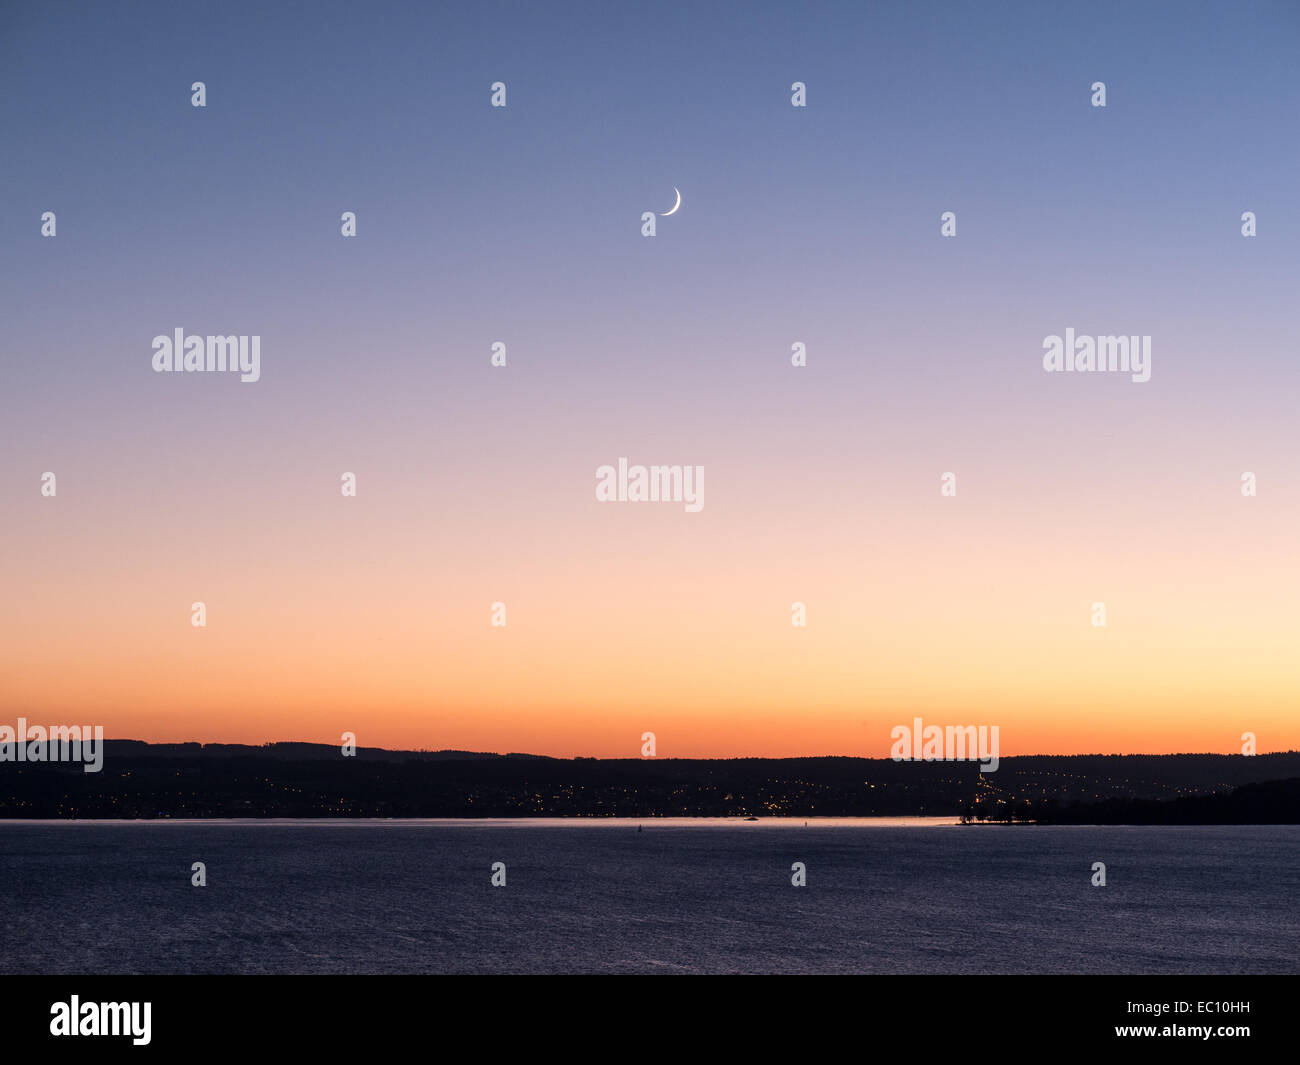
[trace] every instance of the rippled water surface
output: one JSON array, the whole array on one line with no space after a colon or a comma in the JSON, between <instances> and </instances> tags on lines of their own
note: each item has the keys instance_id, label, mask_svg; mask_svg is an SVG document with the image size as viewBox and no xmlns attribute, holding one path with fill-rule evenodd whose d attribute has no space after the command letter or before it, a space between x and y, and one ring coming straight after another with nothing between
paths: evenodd
<instances>
[{"instance_id":1,"label":"rippled water surface","mask_svg":"<svg viewBox=\"0 0 1300 1065\"><path fill-rule=\"evenodd\" d=\"M1209 973L1300 972L1300 827L1115 827L961 826L899 822L647 822L643 832L629 822L411 822L237 822L0 823L0 971L11 973L211 973L606 972ZM208 887L191 887L191 865L206 863ZM1107 887L1091 886L1092 864L1106 863ZM790 885L794 862L807 866L807 888ZM506 863L506 887L490 885L494 862Z\"/></svg>"}]
</instances>

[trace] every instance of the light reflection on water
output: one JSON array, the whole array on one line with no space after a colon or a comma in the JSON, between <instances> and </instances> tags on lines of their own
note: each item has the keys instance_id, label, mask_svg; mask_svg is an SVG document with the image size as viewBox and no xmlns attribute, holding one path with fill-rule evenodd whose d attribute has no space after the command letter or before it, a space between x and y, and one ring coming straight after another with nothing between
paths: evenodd
<instances>
[{"instance_id":1,"label":"light reflection on water","mask_svg":"<svg viewBox=\"0 0 1300 1065\"><path fill-rule=\"evenodd\" d=\"M28 973L225 972L961 972L1294 973L1300 956L1300 826L1146 827L951 826L936 819L774 820L757 821L586 819L579 821L6 823L0 825L0 971ZM206 862L208 887L191 887L191 864ZM1091 887L1091 865L1106 862L1108 886ZM808 887L790 886L793 862L805 863ZM507 865L507 887L491 887L491 866Z\"/></svg>"}]
</instances>

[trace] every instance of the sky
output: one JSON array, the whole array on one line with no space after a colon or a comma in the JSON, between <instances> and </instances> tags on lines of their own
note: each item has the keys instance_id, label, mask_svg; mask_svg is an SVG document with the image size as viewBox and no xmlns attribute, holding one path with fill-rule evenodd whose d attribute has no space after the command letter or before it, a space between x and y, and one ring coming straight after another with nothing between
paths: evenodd
<instances>
[{"instance_id":1,"label":"sky","mask_svg":"<svg viewBox=\"0 0 1300 1065\"><path fill-rule=\"evenodd\" d=\"M896 724L999 725L1002 753L1239 751L1248 730L1262 751L1300 748L1296 281L1300 10L1295 4L370 4L6 3L0 19L0 722L98 723L110 737L202 742L335 741L347 730L363 745L636 757L651 730L661 757L888 755ZM153 372L153 340L175 331L260 336L261 377ZM1151 336L1152 377L1044 372L1043 340L1065 332ZM704 507L596 500L596 468L618 462L704 466ZM956 212L957 236L940 236L942 212ZM807 107L790 106L793 82L806 83ZM356 237L340 235L342 212L356 212Z\"/></svg>"}]
</instances>

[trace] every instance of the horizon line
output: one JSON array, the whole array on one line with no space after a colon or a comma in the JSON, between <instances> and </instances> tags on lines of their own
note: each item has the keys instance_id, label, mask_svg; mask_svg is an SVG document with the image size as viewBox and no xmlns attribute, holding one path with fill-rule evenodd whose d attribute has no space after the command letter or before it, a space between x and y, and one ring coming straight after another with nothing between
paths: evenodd
<instances>
[{"instance_id":1,"label":"horizon line","mask_svg":"<svg viewBox=\"0 0 1300 1065\"><path fill-rule=\"evenodd\" d=\"M819 754L688 756L657 755L648 757L642 756L553 755L514 750L508 751L489 751L464 748L410 748L355 745L356 751L382 751L390 753L433 754L449 753L495 757L523 757L563 761L570 760L659 762L666 761L791 760L821 758L844 758L875 761L908 762L972 762L979 765L980 759L920 758L897 759L887 755L845 754L823 753ZM1017 758L1140 757L1204 757L1247 758L1300 753L1300 749L1288 748L1251 754L1207 751L1125 752L1081 751L1052 754L1046 753L1010 754L1000 755L1001 760ZM279 745L294 745L341 749L341 744L307 740L268 740L260 743L190 740L144 740L127 737L104 737L103 743L136 743L152 746L209 746L263 748Z\"/></svg>"}]
</instances>

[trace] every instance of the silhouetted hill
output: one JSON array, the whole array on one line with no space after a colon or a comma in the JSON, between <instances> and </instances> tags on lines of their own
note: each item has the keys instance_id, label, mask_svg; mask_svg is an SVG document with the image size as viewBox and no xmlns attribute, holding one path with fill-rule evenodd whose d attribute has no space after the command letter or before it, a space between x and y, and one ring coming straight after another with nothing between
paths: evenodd
<instances>
[{"instance_id":1,"label":"silhouetted hill","mask_svg":"<svg viewBox=\"0 0 1300 1065\"><path fill-rule=\"evenodd\" d=\"M298 742L278 742L256 745L187 742L170 744L155 744L134 740L105 740L105 758L132 757L180 758L248 757L274 759L285 761L320 759L335 760L341 758L339 745ZM541 759L546 756L519 754L498 754L457 750L415 751L358 747L355 757L361 760L386 760L390 761L519 758Z\"/></svg>"},{"instance_id":2,"label":"silhouetted hill","mask_svg":"<svg viewBox=\"0 0 1300 1065\"><path fill-rule=\"evenodd\" d=\"M121 739L107 742L103 771L86 774L79 763L0 763L0 817L286 817L785 816L963 815L983 821L1042 815L1061 822L1075 816L1074 806L1112 801L1144 802L1224 795L1240 785L1300 777L1300 751L1253 756L1227 755L1028 756L1003 758L998 771L983 776L972 762L903 762L845 757L701 759L568 759L455 751L391 751L365 747L346 759L335 746L299 743L254 746L186 743L157 745Z\"/></svg>"},{"instance_id":3,"label":"silhouetted hill","mask_svg":"<svg viewBox=\"0 0 1300 1065\"><path fill-rule=\"evenodd\" d=\"M1064 807L1048 804L1031 813L1039 823L1058 824L1155 824L1160 825L1271 824L1300 824L1300 778L1244 784L1229 793L1186 797L1165 801L1113 799L1091 804L1072 804Z\"/></svg>"}]
</instances>

